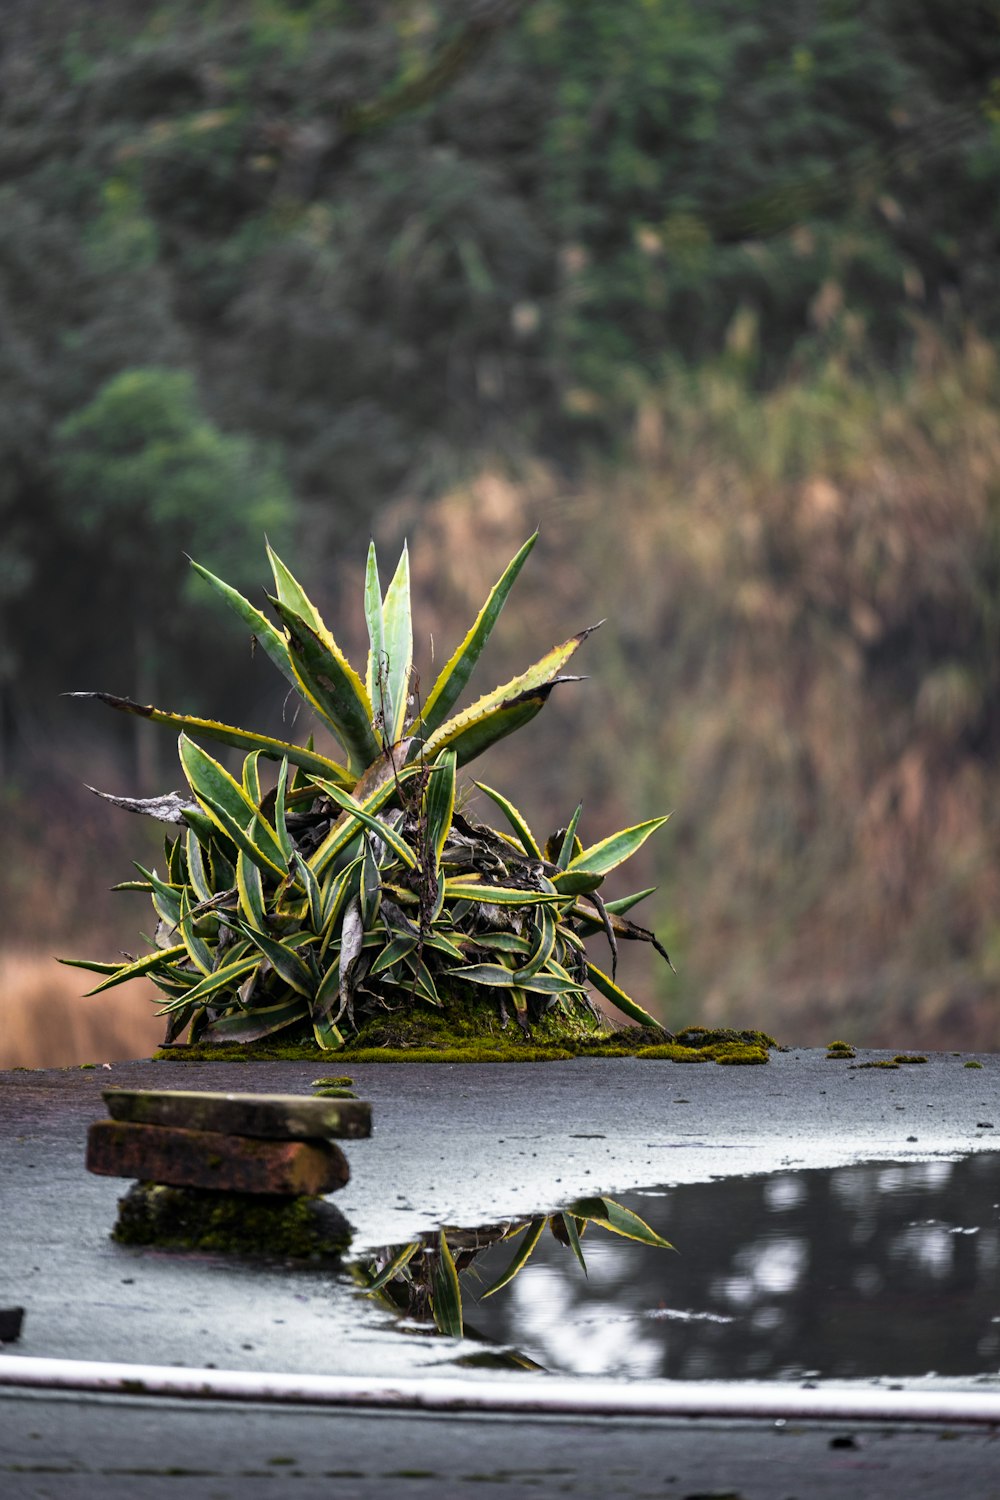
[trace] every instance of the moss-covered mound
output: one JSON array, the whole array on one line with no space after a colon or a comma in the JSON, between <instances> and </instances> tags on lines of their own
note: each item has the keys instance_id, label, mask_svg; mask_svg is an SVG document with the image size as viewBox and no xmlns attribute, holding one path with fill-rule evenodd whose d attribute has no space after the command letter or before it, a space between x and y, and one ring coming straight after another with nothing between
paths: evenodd
<instances>
[{"instance_id":1,"label":"moss-covered mound","mask_svg":"<svg viewBox=\"0 0 1000 1500\"><path fill-rule=\"evenodd\" d=\"M369 1023L337 1056L356 1063L433 1062L437 1063L494 1062L538 1062L583 1057L644 1057L683 1063L715 1062L725 1065L767 1063L770 1050L779 1046L773 1037L759 1030L712 1029L691 1025L675 1035L659 1028L637 1027L600 1031L581 1024L579 1029L567 1029L565 1016L551 1033L537 1025L529 1038L513 1025L484 1032L468 1015L452 1014L408 1019L405 1030L393 1021ZM316 1061L325 1057L311 1040L292 1038L283 1042L274 1038L241 1045L204 1044L163 1047L154 1056L161 1061Z\"/></svg>"}]
</instances>

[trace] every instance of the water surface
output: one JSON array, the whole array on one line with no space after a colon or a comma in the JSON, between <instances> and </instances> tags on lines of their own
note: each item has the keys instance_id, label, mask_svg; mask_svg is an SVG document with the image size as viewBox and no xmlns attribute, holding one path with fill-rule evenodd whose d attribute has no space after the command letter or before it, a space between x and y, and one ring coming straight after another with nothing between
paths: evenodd
<instances>
[{"instance_id":1,"label":"water surface","mask_svg":"<svg viewBox=\"0 0 1000 1500\"><path fill-rule=\"evenodd\" d=\"M1000 1374L1000 1152L959 1160L879 1164L741 1178L619 1195L618 1199L677 1247L675 1251L652 1249L592 1227L583 1238L587 1277L570 1251L546 1231L529 1261L509 1286L486 1302L475 1299L509 1264L518 1240L485 1245L461 1276L466 1331L515 1348L551 1371L647 1378L788 1379Z\"/></svg>"}]
</instances>

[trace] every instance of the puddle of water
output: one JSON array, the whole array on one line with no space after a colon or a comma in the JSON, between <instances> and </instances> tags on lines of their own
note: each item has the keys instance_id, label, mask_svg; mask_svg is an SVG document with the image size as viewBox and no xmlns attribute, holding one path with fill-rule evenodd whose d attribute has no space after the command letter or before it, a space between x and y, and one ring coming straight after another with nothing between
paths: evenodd
<instances>
[{"instance_id":1,"label":"puddle of water","mask_svg":"<svg viewBox=\"0 0 1000 1500\"><path fill-rule=\"evenodd\" d=\"M684 1379L795 1379L1000 1373L1000 1154L988 1153L957 1161L880 1164L725 1180L621 1195L618 1200L676 1247L676 1252L648 1247L590 1226L583 1239L587 1277L572 1252L546 1229L523 1268L503 1290L483 1302L476 1298L505 1272L521 1239L499 1240L500 1228L449 1232L460 1275L467 1334L516 1350L551 1371L591 1375ZM427 1296L419 1292L396 1303L412 1317L428 1317ZM427 1272L434 1272L435 1250L430 1246Z\"/></svg>"}]
</instances>

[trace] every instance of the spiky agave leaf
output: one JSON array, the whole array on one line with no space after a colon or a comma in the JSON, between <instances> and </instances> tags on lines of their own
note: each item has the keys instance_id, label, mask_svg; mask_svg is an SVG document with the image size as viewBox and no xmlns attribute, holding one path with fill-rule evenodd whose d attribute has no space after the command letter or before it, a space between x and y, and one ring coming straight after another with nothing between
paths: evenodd
<instances>
[{"instance_id":1,"label":"spiky agave leaf","mask_svg":"<svg viewBox=\"0 0 1000 1500\"><path fill-rule=\"evenodd\" d=\"M372 705L364 685L326 628L317 629L279 598L272 598L271 602L285 625L293 668L306 695L319 706L326 722L330 725L348 754L350 768L358 778L381 753L381 742L375 731Z\"/></svg>"},{"instance_id":2,"label":"spiky agave leaf","mask_svg":"<svg viewBox=\"0 0 1000 1500\"><path fill-rule=\"evenodd\" d=\"M152 706L139 704L125 697L97 691L68 693L64 696L86 700L95 700L115 709L199 737L244 750L259 750L271 759L279 761L283 758L306 771L323 776L345 786L353 786L356 779L347 769L331 759L305 747L300 747L262 734L194 716L168 712ZM155 808L129 804L131 799L119 799L115 804L158 817ZM169 798L164 798L164 812L170 811ZM174 816L162 817L162 821L178 821Z\"/></svg>"},{"instance_id":3,"label":"spiky agave leaf","mask_svg":"<svg viewBox=\"0 0 1000 1500\"><path fill-rule=\"evenodd\" d=\"M434 683L419 719L419 723L425 736L431 734L446 720L462 693L485 646L511 589L538 537L536 531L521 547L492 590L469 631Z\"/></svg>"},{"instance_id":4,"label":"spiky agave leaf","mask_svg":"<svg viewBox=\"0 0 1000 1500\"><path fill-rule=\"evenodd\" d=\"M395 574L383 600L381 590L375 545L371 542L368 555L365 588L365 609L370 643L366 679L366 688L387 745L395 743L402 736L408 708L409 684L413 658L413 644L410 602L408 552L405 544Z\"/></svg>"},{"instance_id":5,"label":"spiky agave leaf","mask_svg":"<svg viewBox=\"0 0 1000 1500\"><path fill-rule=\"evenodd\" d=\"M527 723L540 711L554 687L560 683L581 679L561 674L562 670L586 638L598 627L592 625L549 651L542 658L516 677L485 695L459 714L443 723L427 740L425 753L431 759L448 749L456 751L459 765L467 763L499 740Z\"/></svg>"}]
</instances>

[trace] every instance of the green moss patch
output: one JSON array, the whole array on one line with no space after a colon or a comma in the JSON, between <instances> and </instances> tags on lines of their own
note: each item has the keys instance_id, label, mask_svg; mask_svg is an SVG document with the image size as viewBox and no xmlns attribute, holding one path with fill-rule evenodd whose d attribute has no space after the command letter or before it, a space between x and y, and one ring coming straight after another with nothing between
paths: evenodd
<instances>
[{"instance_id":1,"label":"green moss patch","mask_svg":"<svg viewBox=\"0 0 1000 1500\"><path fill-rule=\"evenodd\" d=\"M407 1025L404 1042L391 1023L368 1024L338 1055L353 1064L413 1062L450 1063L544 1062L583 1057L639 1057L683 1063L714 1062L724 1065L754 1065L768 1062L769 1051L779 1044L763 1031L690 1026L673 1036L658 1028L636 1026L606 1033L581 1028L581 1034L548 1039L535 1027L530 1038L513 1025L487 1033L444 1022L423 1026L423 1018L416 1028ZM314 1061L325 1056L312 1041L265 1041L236 1045L201 1044L163 1048L154 1055L159 1061ZM340 1080L316 1081L314 1088L340 1089Z\"/></svg>"},{"instance_id":2,"label":"green moss patch","mask_svg":"<svg viewBox=\"0 0 1000 1500\"><path fill-rule=\"evenodd\" d=\"M327 1264L338 1264L351 1241L350 1225L336 1207L320 1198L228 1193L137 1182L119 1202L119 1214L111 1237L122 1245L145 1246Z\"/></svg>"}]
</instances>

